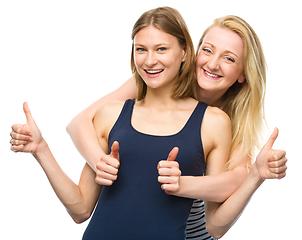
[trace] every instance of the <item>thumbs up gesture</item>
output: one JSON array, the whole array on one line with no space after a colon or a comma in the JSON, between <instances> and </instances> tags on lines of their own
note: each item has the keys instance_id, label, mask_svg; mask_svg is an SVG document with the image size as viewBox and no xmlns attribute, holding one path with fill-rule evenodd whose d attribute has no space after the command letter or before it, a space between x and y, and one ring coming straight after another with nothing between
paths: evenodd
<instances>
[{"instance_id":1,"label":"thumbs up gesture","mask_svg":"<svg viewBox=\"0 0 302 240\"><path fill-rule=\"evenodd\" d=\"M263 179L280 179L285 177L287 168L286 163L287 162L286 153L284 150L276 150L272 149L274 143L278 136L279 131L278 128L275 128L272 134L267 142L263 147L257 157L256 160L255 164L260 178Z\"/></svg>"},{"instance_id":2,"label":"thumbs up gesture","mask_svg":"<svg viewBox=\"0 0 302 240\"><path fill-rule=\"evenodd\" d=\"M102 185L111 186L116 179L117 179L117 175L120 164L119 157L119 144L116 140L111 147L111 151L110 155L106 155L102 156L100 161L101 162L97 163L96 168L97 168L95 181L99 184Z\"/></svg>"},{"instance_id":3,"label":"thumbs up gesture","mask_svg":"<svg viewBox=\"0 0 302 240\"><path fill-rule=\"evenodd\" d=\"M162 184L161 187L166 193L170 195L174 194L180 189L180 185L179 181L180 181L181 172L179 168L179 164L175 160L178 154L179 150L176 146L170 152L168 156L167 160L163 160L158 163L158 174L159 172L158 182Z\"/></svg>"},{"instance_id":4,"label":"thumbs up gesture","mask_svg":"<svg viewBox=\"0 0 302 240\"><path fill-rule=\"evenodd\" d=\"M32 116L29 108L27 103L26 101L23 105L23 110L25 114L27 123L23 125L21 124L16 124L12 126L12 132L10 133L11 139L10 141L11 145L11 150L15 152L25 152L36 153L43 138L42 137L41 133L36 124Z\"/></svg>"}]
</instances>

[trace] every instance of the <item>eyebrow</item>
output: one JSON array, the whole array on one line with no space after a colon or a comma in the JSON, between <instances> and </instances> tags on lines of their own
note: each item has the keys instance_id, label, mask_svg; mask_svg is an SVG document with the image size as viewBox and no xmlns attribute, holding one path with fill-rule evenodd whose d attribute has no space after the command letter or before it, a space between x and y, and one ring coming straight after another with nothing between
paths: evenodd
<instances>
[{"instance_id":1,"label":"eyebrow","mask_svg":"<svg viewBox=\"0 0 302 240\"><path fill-rule=\"evenodd\" d=\"M235 53L229 50L225 50L224 53L230 53L234 55L238 58L239 58ZM216 48L214 45L208 42L203 42L210 45L214 48Z\"/></svg>"},{"instance_id":2,"label":"eyebrow","mask_svg":"<svg viewBox=\"0 0 302 240\"><path fill-rule=\"evenodd\" d=\"M156 44L155 47L164 46L162 45L167 46L168 46L171 44L165 43L164 42L162 43ZM136 46L146 46L144 44L138 43L133 44Z\"/></svg>"}]
</instances>

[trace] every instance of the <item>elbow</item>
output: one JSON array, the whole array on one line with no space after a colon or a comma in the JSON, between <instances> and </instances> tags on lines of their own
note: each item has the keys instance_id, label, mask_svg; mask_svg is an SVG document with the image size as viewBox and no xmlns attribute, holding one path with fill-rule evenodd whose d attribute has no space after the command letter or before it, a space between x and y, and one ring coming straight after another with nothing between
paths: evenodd
<instances>
[{"instance_id":1,"label":"elbow","mask_svg":"<svg viewBox=\"0 0 302 240\"><path fill-rule=\"evenodd\" d=\"M206 229L207 231L213 238L218 239L222 238L226 232L221 230L219 227L216 227L210 224L206 223Z\"/></svg>"},{"instance_id":2,"label":"elbow","mask_svg":"<svg viewBox=\"0 0 302 240\"><path fill-rule=\"evenodd\" d=\"M80 224L88 220L90 217L92 213L92 211L87 211L83 213L79 214L70 212L69 210L68 212L69 214L73 220L76 224Z\"/></svg>"},{"instance_id":3,"label":"elbow","mask_svg":"<svg viewBox=\"0 0 302 240\"><path fill-rule=\"evenodd\" d=\"M75 128L76 124L75 121L76 123L76 117L72 119L66 127L66 130L69 135L70 135L74 128Z\"/></svg>"}]
</instances>

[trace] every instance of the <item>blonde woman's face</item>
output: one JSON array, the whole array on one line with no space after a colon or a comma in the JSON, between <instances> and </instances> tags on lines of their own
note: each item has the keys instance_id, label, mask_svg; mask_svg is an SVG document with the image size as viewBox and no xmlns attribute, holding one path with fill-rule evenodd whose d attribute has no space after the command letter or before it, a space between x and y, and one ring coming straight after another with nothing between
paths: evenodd
<instances>
[{"instance_id":1,"label":"blonde woman's face","mask_svg":"<svg viewBox=\"0 0 302 240\"><path fill-rule=\"evenodd\" d=\"M243 41L239 35L227 28L215 26L216 27L211 28L205 36L196 60L196 74L199 86L204 90L218 93L221 92L221 96L237 81L241 83L245 81L243 62L244 46Z\"/></svg>"},{"instance_id":2,"label":"blonde woman's face","mask_svg":"<svg viewBox=\"0 0 302 240\"><path fill-rule=\"evenodd\" d=\"M135 65L138 72L148 87L153 88L159 88L168 85L172 86L174 84L173 80L179 75L179 70L182 62L185 61L186 55L185 49L181 47L176 37L166 33L162 31L151 25L142 29L135 35L134 42L134 55Z\"/></svg>"}]
</instances>

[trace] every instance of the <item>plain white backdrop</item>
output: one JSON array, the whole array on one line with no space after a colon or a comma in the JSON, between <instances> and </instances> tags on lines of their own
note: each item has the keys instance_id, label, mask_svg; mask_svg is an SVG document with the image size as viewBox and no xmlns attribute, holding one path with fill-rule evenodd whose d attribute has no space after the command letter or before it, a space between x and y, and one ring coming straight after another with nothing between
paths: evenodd
<instances>
[{"instance_id":1,"label":"plain white backdrop","mask_svg":"<svg viewBox=\"0 0 302 240\"><path fill-rule=\"evenodd\" d=\"M73 222L56 196L40 166L30 154L14 153L10 151L10 126L15 123L25 123L25 117L22 110L22 102L28 101L32 114L60 165L74 181L78 182L82 168L85 162L75 148L65 129L67 124L76 114L99 98L115 89L131 76L130 65L131 37L132 26L140 15L149 9L161 6L169 6L178 9L185 19L196 47L202 33L212 22L215 18L231 14L240 16L254 28L262 43L268 65L266 111L270 132L276 125L281 131L274 147L287 150L288 164L287 178L280 180L270 180L265 182L255 194L239 220L223 238L227 240L246 239L300 239L300 220L302 214L300 201L302 180L299 175L301 167L301 126L302 116L300 111L301 99L301 35L301 5L297 0L279 1L235 1L231 0L201 1L83 1L59 0L45 1L22 0L0 1L0 93L1 115L0 136L1 162L0 173L1 239L53 239L64 240L69 239L80 240L89 221L79 225Z\"/></svg>"}]
</instances>

